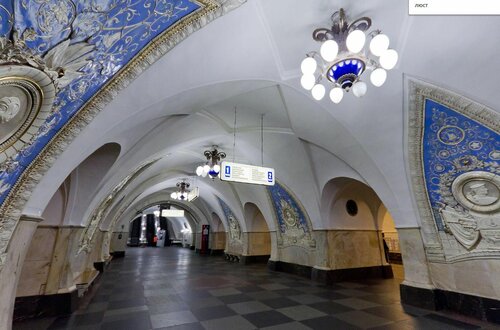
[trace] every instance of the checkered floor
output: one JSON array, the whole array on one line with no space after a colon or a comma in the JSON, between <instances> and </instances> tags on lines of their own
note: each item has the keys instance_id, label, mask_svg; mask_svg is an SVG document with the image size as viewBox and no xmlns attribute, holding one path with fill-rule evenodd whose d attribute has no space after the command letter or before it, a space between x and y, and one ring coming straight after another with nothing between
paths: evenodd
<instances>
[{"instance_id":1,"label":"checkered floor","mask_svg":"<svg viewBox=\"0 0 500 330\"><path fill-rule=\"evenodd\" d=\"M281 329L285 330L302 329L476 329L484 328L495 329L493 325L453 315L438 313L401 305L399 299L399 280L369 280L362 282L345 282L326 287L300 277L288 274L268 271L264 264L246 266L225 262L222 257L200 256L190 250L177 247L163 248L128 248L125 258L114 260L94 289L95 293L89 303L71 316L33 320L14 324L14 329L129 329L133 330L160 329L203 329L216 330Z\"/></svg>"}]
</instances>

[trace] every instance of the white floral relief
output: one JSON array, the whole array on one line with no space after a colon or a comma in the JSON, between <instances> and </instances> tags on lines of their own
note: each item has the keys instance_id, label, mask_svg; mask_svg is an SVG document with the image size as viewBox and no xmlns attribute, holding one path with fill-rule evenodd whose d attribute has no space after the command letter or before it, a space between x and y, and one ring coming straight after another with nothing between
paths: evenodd
<instances>
[{"instance_id":1,"label":"white floral relief","mask_svg":"<svg viewBox=\"0 0 500 330\"><path fill-rule=\"evenodd\" d=\"M0 123L6 123L8 122L16 116L20 110L21 106L21 103L18 97L6 96L1 98L0 99Z\"/></svg>"}]
</instances>

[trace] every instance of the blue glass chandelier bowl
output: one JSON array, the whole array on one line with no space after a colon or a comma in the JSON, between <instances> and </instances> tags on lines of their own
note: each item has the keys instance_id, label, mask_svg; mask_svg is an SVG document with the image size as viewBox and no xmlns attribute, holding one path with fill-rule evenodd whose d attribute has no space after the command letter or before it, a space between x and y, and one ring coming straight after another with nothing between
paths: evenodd
<instances>
[{"instance_id":1,"label":"blue glass chandelier bowl","mask_svg":"<svg viewBox=\"0 0 500 330\"><path fill-rule=\"evenodd\" d=\"M364 71L365 69L365 62L357 58L348 58L342 60L335 63L328 69L327 74L327 78L331 81L340 85L344 89L349 89Z\"/></svg>"}]
</instances>

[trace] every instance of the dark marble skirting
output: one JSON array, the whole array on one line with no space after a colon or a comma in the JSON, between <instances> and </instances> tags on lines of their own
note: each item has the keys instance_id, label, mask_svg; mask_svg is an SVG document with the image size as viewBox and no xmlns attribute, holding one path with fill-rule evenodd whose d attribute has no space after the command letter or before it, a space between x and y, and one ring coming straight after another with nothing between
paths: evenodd
<instances>
[{"instance_id":1,"label":"dark marble skirting","mask_svg":"<svg viewBox=\"0 0 500 330\"><path fill-rule=\"evenodd\" d=\"M324 284L332 284L337 282L353 280L361 280L369 278L393 278L392 269L390 265L369 267L354 268L348 269L322 270L307 266L290 263L279 261L270 261L268 263L268 269L275 271L280 271L294 274L305 277Z\"/></svg>"},{"instance_id":2,"label":"dark marble skirting","mask_svg":"<svg viewBox=\"0 0 500 330\"><path fill-rule=\"evenodd\" d=\"M244 264L263 263L267 263L270 257L270 255L242 255L240 258L240 263Z\"/></svg>"},{"instance_id":3,"label":"dark marble skirting","mask_svg":"<svg viewBox=\"0 0 500 330\"><path fill-rule=\"evenodd\" d=\"M123 258L125 255L125 251L113 251L115 252L111 252L110 255L112 255L113 258Z\"/></svg>"},{"instance_id":4,"label":"dark marble skirting","mask_svg":"<svg viewBox=\"0 0 500 330\"><path fill-rule=\"evenodd\" d=\"M482 297L437 289L432 289L418 288L402 284L400 285L401 301L402 303L418 307L434 310L438 310L445 309L455 311L455 312L489 322L500 324L500 301Z\"/></svg>"},{"instance_id":5,"label":"dark marble skirting","mask_svg":"<svg viewBox=\"0 0 500 330\"><path fill-rule=\"evenodd\" d=\"M78 290L75 290L69 293L49 295L43 295L23 297L17 297L15 301L13 320L17 321L35 317L43 317L70 314L78 308L80 298L78 298Z\"/></svg>"},{"instance_id":6,"label":"dark marble skirting","mask_svg":"<svg viewBox=\"0 0 500 330\"><path fill-rule=\"evenodd\" d=\"M210 254L214 256L220 256L224 255L224 249L211 249L211 250Z\"/></svg>"},{"instance_id":7,"label":"dark marble skirting","mask_svg":"<svg viewBox=\"0 0 500 330\"><path fill-rule=\"evenodd\" d=\"M307 266L279 261L275 261L269 260L267 264L269 269L273 271L279 271L293 274L308 278L311 278L312 268L313 267Z\"/></svg>"}]
</instances>

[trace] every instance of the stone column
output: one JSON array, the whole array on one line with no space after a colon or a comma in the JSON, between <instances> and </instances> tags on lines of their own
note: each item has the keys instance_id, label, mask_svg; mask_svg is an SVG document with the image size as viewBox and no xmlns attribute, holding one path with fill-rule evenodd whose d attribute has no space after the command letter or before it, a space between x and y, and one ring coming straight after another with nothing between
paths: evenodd
<instances>
[{"instance_id":1,"label":"stone column","mask_svg":"<svg viewBox=\"0 0 500 330\"><path fill-rule=\"evenodd\" d=\"M405 279L400 286L401 302L407 304L423 308L431 309L435 310L440 308L440 301L436 295L429 271L429 266L426 255L420 228L397 228L400 244L404 268Z\"/></svg>"},{"instance_id":2,"label":"stone column","mask_svg":"<svg viewBox=\"0 0 500 330\"><path fill-rule=\"evenodd\" d=\"M0 329L11 329L12 324L14 304L16 296L16 291L24 260L34 234L38 225L43 219L38 217L22 215L17 224L8 246L6 253L6 258L5 263L0 271Z\"/></svg>"}]
</instances>

